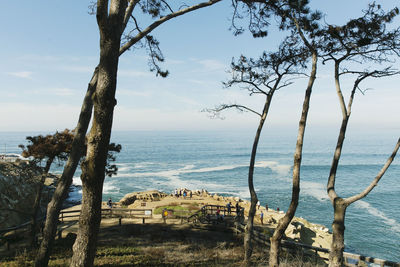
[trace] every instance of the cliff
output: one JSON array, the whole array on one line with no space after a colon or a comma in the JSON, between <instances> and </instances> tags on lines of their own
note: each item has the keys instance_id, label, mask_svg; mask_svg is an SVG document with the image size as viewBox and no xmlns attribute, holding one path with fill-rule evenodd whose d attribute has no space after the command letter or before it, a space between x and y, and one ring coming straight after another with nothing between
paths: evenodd
<instances>
[{"instance_id":1,"label":"cliff","mask_svg":"<svg viewBox=\"0 0 400 267\"><path fill-rule=\"evenodd\" d=\"M29 220L33 204L36 191L40 181L41 169L26 161L17 161L15 162L0 162L0 229L16 226ZM43 191L41 207L41 215L45 213L45 208L51 196L53 187L51 185L53 182L54 177L46 179L45 186Z\"/></svg>"}]
</instances>

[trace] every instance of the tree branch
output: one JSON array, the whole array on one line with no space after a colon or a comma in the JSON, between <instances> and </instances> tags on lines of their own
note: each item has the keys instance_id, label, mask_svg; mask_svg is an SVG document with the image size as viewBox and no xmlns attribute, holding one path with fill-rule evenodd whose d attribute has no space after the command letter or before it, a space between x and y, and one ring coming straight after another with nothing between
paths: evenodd
<instances>
[{"instance_id":1,"label":"tree branch","mask_svg":"<svg viewBox=\"0 0 400 267\"><path fill-rule=\"evenodd\" d=\"M129 4L126 10L123 22L123 28L122 26L123 31L125 30L128 22L136 5L140 0L130 0L129 3Z\"/></svg>"},{"instance_id":2,"label":"tree branch","mask_svg":"<svg viewBox=\"0 0 400 267\"><path fill-rule=\"evenodd\" d=\"M378 183L385 173L390 166L394 159L395 158L400 146L400 138L399 138L393 152L384 165L375 178L367 188L363 191L357 195L344 199L345 202L349 205L354 202L358 200L363 198L371 192L374 187L377 186Z\"/></svg>"},{"instance_id":3,"label":"tree branch","mask_svg":"<svg viewBox=\"0 0 400 267\"><path fill-rule=\"evenodd\" d=\"M120 53L119 51L120 56L122 54L129 49L140 40L157 27L163 23L171 19L185 14L192 11L205 7L210 6L216 3L222 1L220 0L209 0L211 1L201 3L181 10L175 12L167 15L159 19L153 23L151 24L145 29L134 37L132 38L120 48Z\"/></svg>"},{"instance_id":4,"label":"tree branch","mask_svg":"<svg viewBox=\"0 0 400 267\"><path fill-rule=\"evenodd\" d=\"M247 111L255 114L261 117L263 115L259 113L250 108L243 105L235 104L223 104L213 109L203 109L202 112L207 112L212 114L211 117L214 118L221 118L220 115L221 112L227 109L235 108L241 112Z\"/></svg>"}]
</instances>

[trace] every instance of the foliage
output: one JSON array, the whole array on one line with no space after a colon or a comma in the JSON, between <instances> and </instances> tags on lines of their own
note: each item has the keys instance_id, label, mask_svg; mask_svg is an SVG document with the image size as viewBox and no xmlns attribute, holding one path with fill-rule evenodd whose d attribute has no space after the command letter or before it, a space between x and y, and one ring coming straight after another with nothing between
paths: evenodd
<instances>
[{"instance_id":1,"label":"foliage","mask_svg":"<svg viewBox=\"0 0 400 267\"><path fill-rule=\"evenodd\" d=\"M58 164L62 165L61 162L67 160L71 149L74 132L67 129L63 130L65 131L59 132L54 133L56 134L43 136L43 135L34 136L30 136L26 137L29 143L26 147L22 144L18 146L23 150L22 155L27 158L31 158L35 163L40 164L44 160L50 161L50 165L54 159L58 159ZM108 150L106 170L106 175L111 176L117 174L118 169L116 165L111 163L116 161L116 153L120 152L122 148L121 144L110 143ZM86 152L86 144L82 149Z\"/></svg>"},{"instance_id":2,"label":"foliage","mask_svg":"<svg viewBox=\"0 0 400 267\"><path fill-rule=\"evenodd\" d=\"M70 130L66 129L62 132L56 132L55 134L43 136L44 135L32 136L25 137L29 144L26 147L22 144L18 146L22 149L22 156L28 158L32 158L33 161L38 164L44 160L48 160L52 161L57 158L60 161L58 162L67 160L69 153L71 149L73 134Z\"/></svg>"},{"instance_id":3,"label":"foliage","mask_svg":"<svg viewBox=\"0 0 400 267\"><path fill-rule=\"evenodd\" d=\"M323 56L325 61L340 59L341 61L345 59L352 62L359 63L375 63L392 62L394 56L400 56L400 27L393 30L388 30L387 27L399 13L399 9L395 8L387 12L383 11L380 5L374 3L369 5L367 9L363 11L363 16L351 20L344 25L340 26L334 25L328 25L324 30L324 52Z\"/></svg>"}]
</instances>

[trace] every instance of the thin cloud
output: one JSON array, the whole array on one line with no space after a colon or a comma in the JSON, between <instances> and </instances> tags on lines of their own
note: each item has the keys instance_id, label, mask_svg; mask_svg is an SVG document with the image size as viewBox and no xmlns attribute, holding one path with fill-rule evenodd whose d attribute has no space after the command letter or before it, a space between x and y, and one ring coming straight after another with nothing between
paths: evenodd
<instances>
[{"instance_id":1,"label":"thin cloud","mask_svg":"<svg viewBox=\"0 0 400 267\"><path fill-rule=\"evenodd\" d=\"M95 68L90 66L61 66L60 69L63 70L70 72L81 73L93 73Z\"/></svg>"},{"instance_id":2,"label":"thin cloud","mask_svg":"<svg viewBox=\"0 0 400 267\"><path fill-rule=\"evenodd\" d=\"M50 93L51 93L58 96L71 96L75 94L74 90L69 88L55 88L50 90L49 89Z\"/></svg>"},{"instance_id":3,"label":"thin cloud","mask_svg":"<svg viewBox=\"0 0 400 267\"><path fill-rule=\"evenodd\" d=\"M206 59L204 60L200 60L199 63L205 68L210 71L223 70L225 70L226 66L227 65L219 61L212 59Z\"/></svg>"},{"instance_id":4,"label":"thin cloud","mask_svg":"<svg viewBox=\"0 0 400 267\"><path fill-rule=\"evenodd\" d=\"M118 75L128 77L149 77L155 75L150 72L139 71L133 70L119 70L118 73Z\"/></svg>"},{"instance_id":5,"label":"thin cloud","mask_svg":"<svg viewBox=\"0 0 400 267\"><path fill-rule=\"evenodd\" d=\"M7 72L6 74L16 77L26 79L32 79L33 72L27 71L22 71L18 72Z\"/></svg>"},{"instance_id":6,"label":"thin cloud","mask_svg":"<svg viewBox=\"0 0 400 267\"><path fill-rule=\"evenodd\" d=\"M118 90L117 89L117 94L123 96L133 96L148 97L152 96L152 93L147 91L137 91L122 89Z\"/></svg>"}]
</instances>

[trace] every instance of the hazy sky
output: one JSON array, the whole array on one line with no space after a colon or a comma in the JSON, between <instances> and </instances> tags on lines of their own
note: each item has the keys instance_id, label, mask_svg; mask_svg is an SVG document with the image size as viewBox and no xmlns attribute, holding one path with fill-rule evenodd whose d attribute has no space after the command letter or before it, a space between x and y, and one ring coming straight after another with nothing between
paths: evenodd
<instances>
[{"instance_id":1,"label":"hazy sky","mask_svg":"<svg viewBox=\"0 0 400 267\"><path fill-rule=\"evenodd\" d=\"M146 51L138 49L125 53L120 59L117 92L117 102L114 119L114 130L214 130L256 128L258 118L250 114L239 114L234 111L225 113L226 120L212 120L199 110L222 103L243 103L260 109L264 101L262 97L249 97L246 92L237 88L223 89L222 82L230 78L227 72L232 58L240 55L257 56L264 50L273 50L278 43L280 34L271 29L269 37L255 40L248 33L235 38L229 29L231 16L230 1L225 0L214 6L185 15L162 25L154 34L160 42L166 61L162 66L170 71L170 76L165 79L157 77L148 70ZM0 131L52 131L75 127L85 91L99 57L98 40L98 30L95 17L87 13L90 1L78 0L63 1L1 0L0 5L2 12L0 19L0 80ZM393 131L397 136L400 131L400 76L375 81L371 79L363 88L373 88L364 95L357 94L351 120L351 128L364 130L371 128L384 131ZM316 129L336 129L340 124L340 111L331 74L332 66L320 67L313 94L309 120L310 127ZM295 85L278 92L271 107L269 124L272 129L297 127L306 80L297 80ZM343 23L349 16L359 16L367 1L314 1L312 5L327 13L325 20L330 23ZM399 2L395 0L384 0L384 7L390 8ZM400 24L398 17L395 25Z\"/></svg>"}]
</instances>

